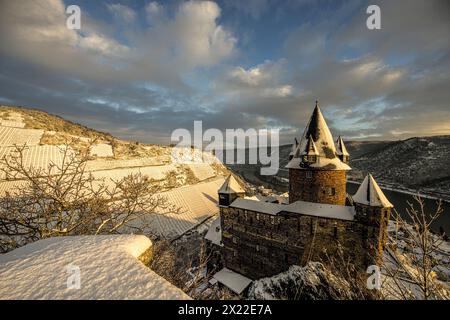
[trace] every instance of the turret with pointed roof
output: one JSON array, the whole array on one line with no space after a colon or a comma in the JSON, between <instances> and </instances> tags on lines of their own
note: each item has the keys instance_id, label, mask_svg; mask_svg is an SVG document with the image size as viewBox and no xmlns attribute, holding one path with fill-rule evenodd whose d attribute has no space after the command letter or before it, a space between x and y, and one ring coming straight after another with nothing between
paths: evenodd
<instances>
[{"instance_id":1,"label":"turret with pointed roof","mask_svg":"<svg viewBox=\"0 0 450 320\"><path fill-rule=\"evenodd\" d=\"M333 137L329 129L317 102L317 100L314 110L304 131L301 139L294 152L292 157L286 167L289 169L289 198L291 203L298 200L321 203L345 205L346 201L346 171L351 169L338 155L342 149L336 150ZM344 146L345 152L348 153L347 151Z\"/></svg>"},{"instance_id":2,"label":"turret with pointed roof","mask_svg":"<svg viewBox=\"0 0 450 320\"><path fill-rule=\"evenodd\" d=\"M341 136L339 136L337 140L337 143L336 154L342 162L348 164L349 160L349 154L346 148L343 140Z\"/></svg>"},{"instance_id":3,"label":"turret with pointed roof","mask_svg":"<svg viewBox=\"0 0 450 320\"><path fill-rule=\"evenodd\" d=\"M235 199L239 197L243 197L245 195L245 191L231 173L226 179L223 184L219 189L218 191L219 197L219 205L224 206L229 206Z\"/></svg>"},{"instance_id":4,"label":"turret with pointed roof","mask_svg":"<svg viewBox=\"0 0 450 320\"><path fill-rule=\"evenodd\" d=\"M367 243L366 248L367 258L368 264L379 264L383 256L383 250L388 238L388 232L387 232L391 211L393 206L386 197L371 174L368 174L354 196L352 197L356 214L355 215L355 219L361 223L363 240Z\"/></svg>"},{"instance_id":5,"label":"turret with pointed roof","mask_svg":"<svg viewBox=\"0 0 450 320\"><path fill-rule=\"evenodd\" d=\"M355 203L362 204L369 206L377 207L392 208L393 206L386 197L381 189L371 174L369 173L365 178L363 182L358 189L356 193L353 197L353 200Z\"/></svg>"},{"instance_id":6,"label":"turret with pointed roof","mask_svg":"<svg viewBox=\"0 0 450 320\"><path fill-rule=\"evenodd\" d=\"M325 120L320 109L317 101L312 115L305 129L300 142L292 158L286 167L290 169L310 169L308 168L319 170L350 170L351 168L346 164L342 162L340 158L336 155L337 152L334 144L334 140ZM311 163L307 158L302 156L311 144L311 139L318 154L315 162Z\"/></svg>"},{"instance_id":7,"label":"turret with pointed roof","mask_svg":"<svg viewBox=\"0 0 450 320\"><path fill-rule=\"evenodd\" d=\"M296 137L295 140L291 148L291 152L289 154L289 160L291 160L293 158L299 144L298 140L297 139Z\"/></svg>"}]
</instances>

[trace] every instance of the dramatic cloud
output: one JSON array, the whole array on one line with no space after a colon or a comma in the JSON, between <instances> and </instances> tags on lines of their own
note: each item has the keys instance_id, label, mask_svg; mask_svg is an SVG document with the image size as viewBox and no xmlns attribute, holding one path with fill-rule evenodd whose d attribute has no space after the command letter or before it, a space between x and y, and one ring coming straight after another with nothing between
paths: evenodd
<instances>
[{"instance_id":1,"label":"dramatic cloud","mask_svg":"<svg viewBox=\"0 0 450 320\"><path fill-rule=\"evenodd\" d=\"M169 138L172 130L180 127L191 129L194 120L203 120L205 128L255 128L274 127L282 130L282 142L290 142L293 136L299 135L307 120L317 98L334 132L349 138L374 139L396 139L422 135L450 134L450 76L449 3L436 1L376 1L381 8L382 30L367 30L366 23L368 2L350 1L343 3L324 1L227 1L218 3L207 1L154 1L145 3L113 1L90 6L81 1L82 30L70 30L66 28L65 4L60 0L35 1L1 1L0 6L0 103L37 107L122 137L157 143L170 143Z\"/></svg>"}]
</instances>

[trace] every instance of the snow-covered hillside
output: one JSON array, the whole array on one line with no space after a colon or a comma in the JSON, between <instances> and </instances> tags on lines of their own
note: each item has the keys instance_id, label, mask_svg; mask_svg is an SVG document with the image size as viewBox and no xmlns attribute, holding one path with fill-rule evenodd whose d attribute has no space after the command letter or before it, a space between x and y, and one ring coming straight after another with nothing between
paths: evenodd
<instances>
[{"instance_id":1,"label":"snow-covered hillside","mask_svg":"<svg viewBox=\"0 0 450 320\"><path fill-rule=\"evenodd\" d=\"M149 217L152 223L151 235L172 238L180 235L217 213L217 190L228 171L213 155L189 148L176 149L176 153L171 147L120 140L108 134L84 127L38 110L0 106L0 159L11 157L18 145L26 145L23 155L24 166L28 168L41 169L44 173L50 165L60 166L63 162L63 144L69 143L69 153L73 153L89 146L90 158L85 164L86 174L91 173L95 181L95 185L115 186L114 181L118 181L131 174L141 174L147 176L152 181L163 185L164 194L172 204L180 208L180 214L165 217L161 216ZM19 187L27 185L22 176L6 177L4 172L0 171L0 197L7 194L15 195ZM180 153L185 155L192 151L196 161L188 163L174 161L173 155Z\"/></svg>"},{"instance_id":2,"label":"snow-covered hillside","mask_svg":"<svg viewBox=\"0 0 450 320\"><path fill-rule=\"evenodd\" d=\"M138 258L152 248L152 243L146 236L128 235L112 235L110 236L84 236L62 237L44 239L17 249L0 256L0 299L190 299L187 295L144 265ZM76 278L79 273L79 289Z\"/></svg>"},{"instance_id":3,"label":"snow-covered hillside","mask_svg":"<svg viewBox=\"0 0 450 320\"><path fill-rule=\"evenodd\" d=\"M402 187L437 195L441 194L444 198L449 197L450 183L450 136L436 136L434 137L412 138L407 140L390 143L378 150L368 153L356 158L351 158L352 171L349 177L357 179L364 176L366 172L370 172L375 176L377 180L383 184L402 188Z\"/></svg>"}]
</instances>

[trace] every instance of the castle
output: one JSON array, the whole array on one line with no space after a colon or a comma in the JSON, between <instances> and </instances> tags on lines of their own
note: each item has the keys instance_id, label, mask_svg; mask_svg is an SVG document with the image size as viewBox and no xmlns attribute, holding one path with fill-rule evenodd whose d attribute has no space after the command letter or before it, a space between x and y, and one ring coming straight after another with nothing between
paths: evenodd
<instances>
[{"instance_id":1,"label":"castle","mask_svg":"<svg viewBox=\"0 0 450 320\"><path fill-rule=\"evenodd\" d=\"M216 245L224 267L248 278L255 279L274 275L286 270L293 264L303 265L309 261L317 261L338 254L338 250L352 261L355 266L363 270L370 264L375 264L380 260L387 237L387 227L392 206L370 174L366 176L355 195L351 196L346 193L346 172L351 169L349 165L349 154L340 136L336 144L317 103L300 141L293 144L287 167L289 171L289 199L275 201L271 200L267 201L246 197L245 192L233 176L229 176L218 192L219 196L220 218L214 222L206 237Z\"/></svg>"}]
</instances>

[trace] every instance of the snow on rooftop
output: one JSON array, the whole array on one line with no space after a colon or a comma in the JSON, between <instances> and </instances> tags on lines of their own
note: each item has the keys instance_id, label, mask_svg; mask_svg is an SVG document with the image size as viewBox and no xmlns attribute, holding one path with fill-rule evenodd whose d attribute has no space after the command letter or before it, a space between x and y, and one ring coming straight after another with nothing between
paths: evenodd
<instances>
[{"instance_id":1,"label":"snow on rooftop","mask_svg":"<svg viewBox=\"0 0 450 320\"><path fill-rule=\"evenodd\" d=\"M222 238L221 221L220 217L217 217L211 224L205 236L205 239L210 241L214 244L221 246L222 246Z\"/></svg>"},{"instance_id":2,"label":"snow on rooftop","mask_svg":"<svg viewBox=\"0 0 450 320\"><path fill-rule=\"evenodd\" d=\"M194 163L192 164L187 164L187 165L198 179L198 180L202 181L215 176L215 172L213 168L211 167L209 163Z\"/></svg>"},{"instance_id":3,"label":"snow on rooftop","mask_svg":"<svg viewBox=\"0 0 450 320\"><path fill-rule=\"evenodd\" d=\"M339 155L349 156L349 154L346 148L342 138L343 137L339 136L337 142L336 154L337 153Z\"/></svg>"},{"instance_id":4,"label":"snow on rooftop","mask_svg":"<svg viewBox=\"0 0 450 320\"><path fill-rule=\"evenodd\" d=\"M226 179L225 181L218 191L220 193L227 193L225 194L234 193L245 193L245 191L237 181L234 177L234 176L230 174Z\"/></svg>"},{"instance_id":5,"label":"snow on rooftop","mask_svg":"<svg viewBox=\"0 0 450 320\"><path fill-rule=\"evenodd\" d=\"M393 207L393 206L386 197L381 189L370 173L365 178L363 182L358 189L355 195L352 197L354 202L371 206L384 207Z\"/></svg>"},{"instance_id":6,"label":"snow on rooftop","mask_svg":"<svg viewBox=\"0 0 450 320\"><path fill-rule=\"evenodd\" d=\"M244 276L226 268L224 268L217 273L212 277L227 287L237 294L241 294L248 286L252 281L252 280Z\"/></svg>"},{"instance_id":7,"label":"snow on rooftop","mask_svg":"<svg viewBox=\"0 0 450 320\"><path fill-rule=\"evenodd\" d=\"M345 220L354 220L355 212L354 207L348 206L326 204L300 201L289 204L268 203L268 202L257 201L246 199L238 198L230 204L231 207L258 212L275 215L283 211L288 212L312 216Z\"/></svg>"},{"instance_id":8,"label":"snow on rooftop","mask_svg":"<svg viewBox=\"0 0 450 320\"><path fill-rule=\"evenodd\" d=\"M324 158L325 157L317 157L317 162L306 165L302 164L302 158L292 158L286 166L286 168L295 169L308 169L333 170L351 170L350 166L344 163L337 157L332 159Z\"/></svg>"},{"instance_id":9,"label":"snow on rooftop","mask_svg":"<svg viewBox=\"0 0 450 320\"><path fill-rule=\"evenodd\" d=\"M189 299L186 294L140 262L137 258L152 247L152 243L147 237L140 235L99 235L95 236L75 236L44 239L9 252L0 256L0 299ZM70 288L66 285L72 283L75 267L79 267L80 283L80 289Z\"/></svg>"},{"instance_id":10,"label":"snow on rooftop","mask_svg":"<svg viewBox=\"0 0 450 320\"><path fill-rule=\"evenodd\" d=\"M337 153L333 138L316 100L316 105L302 136L301 140L292 158L286 167L292 169L310 169L335 170L350 170L351 168L336 157L336 153ZM317 161L313 163L302 163L302 159L303 155L317 155Z\"/></svg>"},{"instance_id":11,"label":"snow on rooftop","mask_svg":"<svg viewBox=\"0 0 450 320\"><path fill-rule=\"evenodd\" d=\"M283 210L285 211L307 215L327 218L331 218L345 220L354 220L355 213L354 208L355 207L347 206L318 203L302 201L297 201L290 204L283 206L288 208Z\"/></svg>"},{"instance_id":12,"label":"snow on rooftop","mask_svg":"<svg viewBox=\"0 0 450 320\"><path fill-rule=\"evenodd\" d=\"M249 199L237 198L231 203L230 207L232 207L247 210L264 213L274 215L281 211L280 205L278 204L260 201L250 200Z\"/></svg>"},{"instance_id":13,"label":"snow on rooftop","mask_svg":"<svg viewBox=\"0 0 450 320\"><path fill-rule=\"evenodd\" d=\"M334 157L335 149L334 140L327 124L316 101L316 105L307 125L302 136L299 147L301 151L305 150L309 139L311 136L318 149L320 156L327 157ZM330 150L329 154L326 149Z\"/></svg>"}]
</instances>

